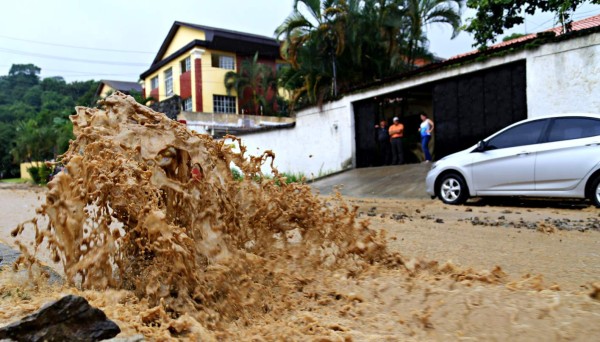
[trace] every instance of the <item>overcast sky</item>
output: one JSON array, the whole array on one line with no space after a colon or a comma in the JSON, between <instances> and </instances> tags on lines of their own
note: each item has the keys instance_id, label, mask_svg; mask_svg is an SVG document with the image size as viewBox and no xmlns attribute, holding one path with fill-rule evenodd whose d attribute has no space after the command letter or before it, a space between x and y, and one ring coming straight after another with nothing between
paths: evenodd
<instances>
[{"instance_id":1,"label":"overcast sky","mask_svg":"<svg viewBox=\"0 0 600 342\"><path fill-rule=\"evenodd\" d=\"M33 63L42 69L41 76L45 77L61 75L69 82L74 80L105 79L137 81L140 74L148 68L174 21L180 21L258 34L272 37L275 29L291 13L293 0L176 0L166 1L144 0L105 0L97 1L75 0L3 0L0 15L0 75L6 75L12 64L22 64ZM439 25L427 28L431 50L437 55L444 58L472 50L472 37L463 31L454 40L450 40L451 32L447 27ZM526 24L513 30L519 32L537 32L555 26L552 14L539 14L527 18ZM575 13L575 20L600 14L600 5L585 5ZM468 10L463 17L473 16Z\"/></svg>"}]
</instances>

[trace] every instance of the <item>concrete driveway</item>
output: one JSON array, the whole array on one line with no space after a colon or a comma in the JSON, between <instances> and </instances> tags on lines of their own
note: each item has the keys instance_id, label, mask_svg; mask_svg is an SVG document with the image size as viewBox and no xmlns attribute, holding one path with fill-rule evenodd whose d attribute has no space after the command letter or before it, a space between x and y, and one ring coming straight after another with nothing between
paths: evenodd
<instances>
[{"instance_id":1,"label":"concrete driveway","mask_svg":"<svg viewBox=\"0 0 600 342\"><path fill-rule=\"evenodd\" d=\"M425 191L425 177L431 166L430 162L429 163L413 164L404 165L354 169L315 181L311 186L322 194L329 194L333 192L334 187L341 186L340 191L342 195L353 197L376 198L429 199L430 197Z\"/></svg>"}]
</instances>

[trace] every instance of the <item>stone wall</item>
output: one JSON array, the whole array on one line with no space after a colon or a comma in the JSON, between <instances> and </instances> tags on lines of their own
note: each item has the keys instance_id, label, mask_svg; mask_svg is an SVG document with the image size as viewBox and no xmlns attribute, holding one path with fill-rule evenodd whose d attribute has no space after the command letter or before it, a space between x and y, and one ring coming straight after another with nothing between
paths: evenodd
<instances>
[{"instance_id":1,"label":"stone wall","mask_svg":"<svg viewBox=\"0 0 600 342\"><path fill-rule=\"evenodd\" d=\"M181 111L182 102L181 99L178 95L175 95L163 101L155 103L150 106L153 110L166 114L170 119L177 120L178 115Z\"/></svg>"}]
</instances>

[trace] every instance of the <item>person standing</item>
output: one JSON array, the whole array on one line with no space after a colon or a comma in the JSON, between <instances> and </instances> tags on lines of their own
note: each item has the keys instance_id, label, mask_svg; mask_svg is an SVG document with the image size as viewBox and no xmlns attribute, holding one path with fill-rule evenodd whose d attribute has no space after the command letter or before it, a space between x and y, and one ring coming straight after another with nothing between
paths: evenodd
<instances>
[{"instance_id":1,"label":"person standing","mask_svg":"<svg viewBox=\"0 0 600 342\"><path fill-rule=\"evenodd\" d=\"M434 128L434 124L432 120L428 118L425 113L421 113L420 116L422 123L420 124L419 131L420 132L422 149L425 156L425 162L430 162L432 158L429 149L429 143L431 139L431 134Z\"/></svg>"},{"instance_id":2,"label":"person standing","mask_svg":"<svg viewBox=\"0 0 600 342\"><path fill-rule=\"evenodd\" d=\"M404 160L403 156L402 137L403 137L404 125L399 121L398 117L393 117L393 123L389 129L389 133L390 137L392 154L392 164L396 165L403 164Z\"/></svg>"},{"instance_id":3,"label":"person standing","mask_svg":"<svg viewBox=\"0 0 600 342\"><path fill-rule=\"evenodd\" d=\"M379 146L379 150L381 155L381 161L382 165L389 165L391 160L390 147L390 136L388 130L387 123L385 120L381 120L379 125L375 125L377 142Z\"/></svg>"}]
</instances>

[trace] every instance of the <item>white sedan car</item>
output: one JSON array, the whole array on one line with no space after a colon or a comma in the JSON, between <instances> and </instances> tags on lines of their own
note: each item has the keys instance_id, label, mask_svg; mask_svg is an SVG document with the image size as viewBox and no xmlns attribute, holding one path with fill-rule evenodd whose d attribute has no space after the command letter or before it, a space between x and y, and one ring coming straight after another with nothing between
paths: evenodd
<instances>
[{"instance_id":1,"label":"white sedan car","mask_svg":"<svg viewBox=\"0 0 600 342\"><path fill-rule=\"evenodd\" d=\"M595 206L600 207L600 114L562 114L551 116L533 118L516 123L481 141L475 146L448 156L434 163L426 178L426 190L433 198L438 197L446 204L463 204L469 197L490 196L514 196L568 198L589 198Z\"/></svg>"}]
</instances>

